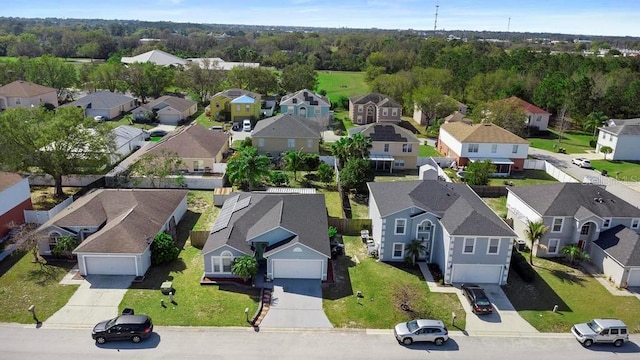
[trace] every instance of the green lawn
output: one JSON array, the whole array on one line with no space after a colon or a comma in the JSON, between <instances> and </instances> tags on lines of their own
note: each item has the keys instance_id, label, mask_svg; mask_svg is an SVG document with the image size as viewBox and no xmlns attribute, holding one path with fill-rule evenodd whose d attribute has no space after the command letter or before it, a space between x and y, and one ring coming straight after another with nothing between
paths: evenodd
<instances>
[{"instance_id":1,"label":"green lawn","mask_svg":"<svg viewBox=\"0 0 640 360\"><path fill-rule=\"evenodd\" d=\"M488 185L495 186L504 186L504 182L507 181L512 182L514 186L522 186L544 184L555 183L559 182L557 180L542 170L532 170L528 169L518 173L512 173L513 177L503 178L491 178Z\"/></svg>"},{"instance_id":2,"label":"green lawn","mask_svg":"<svg viewBox=\"0 0 640 360\"><path fill-rule=\"evenodd\" d=\"M323 307L329 319L336 328L367 328L390 329L399 322L417 318L432 318L441 319L446 322L450 319L452 311L458 314L456 324L463 329L466 321L465 313L455 294L430 293L426 284L419 270L402 264L396 266L380 262L366 256L366 251L359 237L343 236L346 254L334 261L336 282L323 289ZM404 311L400 309L401 299L406 299L405 302L411 311ZM363 297L358 301L355 295L360 290Z\"/></svg>"},{"instance_id":3,"label":"green lawn","mask_svg":"<svg viewBox=\"0 0 640 360\"><path fill-rule=\"evenodd\" d=\"M390 174L382 174L378 173L373 180L376 182L382 182L403 181L407 181L418 180L419 175L417 170L409 170L405 171L397 170Z\"/></svg>"},{"instance_id":4,"label":"green lawn","mask_svg":"<svg viewBox=\"0 0 640 360\"><path fill-rule=\"evenodd\" d=\"M598 171L607 170L608 176L615 178L620 181L639 182L640 180L640 162L636 161L602 160L591 160L592 167Z\"/></svg>"},{"instance_id":5,"label":"green lawn","mask_svg":"<svg viewBox=\"0 0 640 360\"><path fill-rule=\"evenodd\" d=\"M438 152L435 148L429 145L420 145L419 152L419 157L443 157L443 155Z\"/></svg>"},{"instance_id":6,"label":"green lawn","mask_svg":"<svg viewBox=\"0 0 640 360\"><path fill-rule=\"evenodd\" d=\"M354 196L350 195L352 196L349 196L352 213L351 218L356 219L365 219L369 218L368 209L369 211L368 204L369 203L364 203L358 200L355 200Z\"/></svg>"},{"instance_id":7,"label":"green lawn","mask_svg":"<svg viewBox=\"0 0 640 360\"><path fill-rule=\"evenodd\" d=\"M493 198L482 198L485 203L496 213L502 218L506 218L507 213L506 196L501 196L503 197Z\"/></svg>"},{"instance_id":8,"label":"green lawn","mask_svg":"<svg viewBox=\"0 0 640 360\"><path fill-rule=\"evenodd\" d=\"M77 289L78 285L59 285L60 280L69 272L74 263L62 262L60 264L42 265L33 262L33 256L30 252L16 252L11 256L4 259L0 264L0 296L2 300L2 311L0 311L0 322L35 323L27 308L31 305L35 306L37 318L41 321L45 321L58 310L66 304L69 299Z\"/></svg>"},{"instance_id":9,"label":"green lawn","mask_svg":"<svg viewBox=\"0 0 640 360\"><path fill-rule=\"evenodd\" d=\"M365 72L329 71L318 71L318 83L317 87L318 91L323 90L327 91L327 96L332 102L336 102L340 96L344 96L349 97L357 95L364 95L369 92L369 88L365 81Z\"/></svg>"},{"instance_id":10,"label":"green lawn","mask_svg":"<svg viewBox=\"0 0 640 360\"><path fill-rule=\"evenodd\" d=\"M343 217L342 212L342 203L340 199L339 193L336 191L328 191L324 189L318 189L319 192L325 194L325 201L328 212L328 216L332 217L341 218Z\"/></svg>"},{"instance_id":11,"label":"green lawn","mask_svg":"<svg viewBox=\"0 0 640 360\"><path fill-rule=\"evenodd\" d=\"M562 147L566 149L567 153L572 154L583 154L590 150L595 150L589 144L589 142L592 138L592 134L574 131L568 131L564 133L561 141L559 141L559 133L554 130L550 130L550 135L544 138L536 137L530 137L529 140L531 147L542 149L553 152L557 152L557 148Z\"/></svg>"},{"instance_id":12,"label":"green lawn","mask_svg":"<svg viewBox=\"0 0 640 360\"><path fill-rule=\"evenodd\" d=\"M614 296L592 277L578 270L558 262L535 257L534 262L537 275L533 283L529 284L525 283L512 270L509 275L508 284L503 287L508 297L521 316L541 332L568 332L573 324L583 322L593 318L619 318L627 324L631 333L636 333L640 331L640 300L634 297L626 296ZM557 314L552 311L554 305L559 305Z\"/></svg>"},{"instance_id":13,"label":"green lawn","mask_svg":"<svg viewBox=\"0 0 640 360\"><path fill-rule=\"evenodd\" d=\"M162 266L152 266L147 273L143 282L132 284L120 305L120 309L127 307L133 308L151 316L157 325L208 326L247 326L244 308L249 308L251 316L257 310L259 303L259 290L229 285L200 285L200 280L204 272L203 260L199 249L192 246L186 240L190 229L208 229L215 218L215 210L211 210L213 199L210 191L190 191L188 198L188 210L178 227L178 243L182 250L178 260ZM172 281L176 291L174 298L177 304L172 306L167 296L160 294L160 284L165 281ZM166 308L161 307L160 299L165 299Z\"/></svg>"}]
</instances>

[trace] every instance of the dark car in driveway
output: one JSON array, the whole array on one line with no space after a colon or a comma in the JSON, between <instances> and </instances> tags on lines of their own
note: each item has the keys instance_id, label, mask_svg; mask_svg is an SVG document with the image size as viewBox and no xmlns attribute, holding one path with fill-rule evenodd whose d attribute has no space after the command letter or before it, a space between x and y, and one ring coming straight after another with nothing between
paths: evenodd
<instances>
[{"instance_id":1,"label":"dark car in driveway","mask_svg":"<svg viewBox=\"0 0 640 360\"><path fill-rule=\"evenodd\" d=\"M477 285L473 284L462 284L461 288L465 297L469 300L472 310L476 314L491 314L493 311L493 307L490 301L486 295L483 288Z\"/></svg>"},{"instance_id":2,"label":"dark car in driveway","mask_svg":"<svg viewBox=\"0 0 640 360\"><path fill-rule=\"evenodd\" d=\"M149 133L150 138L151 137L163 137L167 135L167 131L163 130L156 130Z\"/></svg>"},{"instance_id":3,"label":"dark car in driveway","mask_svg":"<svg viewBox=\"0 0 640 360\"><path fill-rule=\"evenodd\" d=\"M150 336L153 331L153 324L151 318L145 315L123 315L112 319L103 321L94 326L92 333L92 338L99 344L103 344L108 341L121 340L129 340L137 343Z\"/></svg>"}]
</instances>

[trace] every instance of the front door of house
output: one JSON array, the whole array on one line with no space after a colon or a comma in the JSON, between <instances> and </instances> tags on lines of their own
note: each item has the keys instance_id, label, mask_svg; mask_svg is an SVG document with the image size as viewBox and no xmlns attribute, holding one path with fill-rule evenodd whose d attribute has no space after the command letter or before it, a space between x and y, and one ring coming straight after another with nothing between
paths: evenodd
<instances>
[{"instance_id":1,"label":"front door of house","mask_svg":"<svg viewBox=\"0 0 640 360\"><path fill-rule=\"evenodd\" d=\"M431 239L424 239L422 242L424 246L425 251L424 252L419 259L419 260L423 260L429 262L430 262L431 246Z\"/></svg>"}]
</instances>

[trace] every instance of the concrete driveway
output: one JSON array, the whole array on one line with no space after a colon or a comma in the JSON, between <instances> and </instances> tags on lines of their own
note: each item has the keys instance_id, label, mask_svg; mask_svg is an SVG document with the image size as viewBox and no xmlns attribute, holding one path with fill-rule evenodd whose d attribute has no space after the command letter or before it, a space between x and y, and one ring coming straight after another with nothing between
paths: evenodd
<instances>
[{"instance_id":1,"label":"concrete driveway","mask_svg":"<svg viewBox=\"0 0 640 360\"><path fill-rule=\"evenodd\" d=\"M539 332L519 315L499 285L493 285L483 284L481 286L492 303L494 307L494 312L490 315L477 315L472 312L469 302L460 290L456 292L466 313L466 331L470 334L477 335L500 334L507 334L515 336L522 334L538 333Z\"/></svg>"},{"instance_id":2,"label":"concrete driveway","mask_svg":"<svg viewBox=\"0 0 640 360\"><path fill-rule=\"evenodd\" d=\"M68 303L43 323L45 327L92 327L98 322L112 318L118 315L118 307L135 276L91 275L82 281L78 289L69 300Z\"/></svg>"},{"instance_id":3,"label":"concrete driveway","mask_svg":"<svg viewBox=\"0 0 640 360\"><path fill-rule=\"evenodd\" d=\"M333 327L324 313L322 306L322 292L320 280L294 279L279 279L274 282L270 308L265 317L261 322L260 327L269 328L331 328Z\"/></svg>"}]
</instances>

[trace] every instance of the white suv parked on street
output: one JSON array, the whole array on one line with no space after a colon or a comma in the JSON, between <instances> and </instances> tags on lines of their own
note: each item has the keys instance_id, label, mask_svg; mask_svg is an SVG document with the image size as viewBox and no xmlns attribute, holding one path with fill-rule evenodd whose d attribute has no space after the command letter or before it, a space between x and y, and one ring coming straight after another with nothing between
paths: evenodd
<instances>
[{"instance_id":1,"label":"white suv parked on street","mask_svg":"<svg viewBox=\"0 0 640 360\"><path fill-rule=\"evenodd\" d=\"M615 319L594 319L586 323L577 324L572 327L571 331L576 338L584 347L588 347L595 343L608 343L613 344L618 347L624 344L624 342L629 340L628 331L627 327L621 320Z\"/></svg>"}]
</instances>

